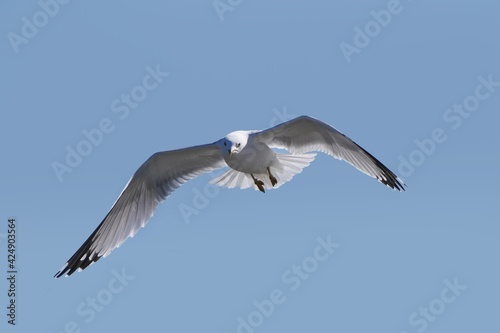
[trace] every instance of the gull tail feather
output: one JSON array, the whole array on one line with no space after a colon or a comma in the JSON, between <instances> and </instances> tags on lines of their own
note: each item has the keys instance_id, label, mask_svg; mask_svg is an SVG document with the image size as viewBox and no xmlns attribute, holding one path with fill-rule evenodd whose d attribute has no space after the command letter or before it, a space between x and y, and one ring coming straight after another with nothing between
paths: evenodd
<instances>
[{"instance_id":1,"label":"gull tail feather","mask_svg":"<svg viewBox=\"0 0 500 333\"><path fill-rule=\"evenodd\" d=\"M307 167L314 159L317 153L297 154L279 154L278 152L276 162L271 165L270 170L272 175L276 178L277 182L273 187L267 173L254 174L255 178L262 181L266 190L269 189L278 188L285 183L289 181L297 174L302 172L303 168ZM230 168L219 176L210 181L210 183L229 188L239 188L244 189L252 187L256 190L258 190L250 174L244 173Z\"/></svg>"},{"instance_id":2,"label":"gull tail feather","mask_svg":"<svg viewBox=\"0 0 500 333\"><path fill-rule=\"evenodd\" d=\"M305 154L277 154L278 164L272 165L270 169L273 176L277 179L277 183L274 188L278 188L285 183L291 180L296 174L301 173L304 168L310 165L311 162L315 159L316 153L309 153ZM264 182L266 188L273 188L273 187L270 181L268 176L266 174Z\"/></svg>"}]
</instances>

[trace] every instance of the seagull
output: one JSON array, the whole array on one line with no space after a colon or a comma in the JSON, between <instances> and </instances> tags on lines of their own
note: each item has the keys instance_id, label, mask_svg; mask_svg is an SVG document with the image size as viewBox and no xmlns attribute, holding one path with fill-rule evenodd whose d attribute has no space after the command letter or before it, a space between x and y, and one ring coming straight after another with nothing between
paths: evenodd
<instances>
[{"instance_id":1,"label":"seagull","mask_svg":"<svg viewBox=\"0 0 500 333\"><path fill-rule=\"evenodd\" d=\"M128 237L132 237L149 221L158 205L170 196L172 192L189 180L217 169L230 167L210 183L229 188L252 188L263 193L267 190L279 187L289 181L311 163L317 154L312 151L322 152L349 163L359 170L389 187L399 191L404 190L404 182L373 156L353 141L330 125L309 116L301 116L266 130L236 131L213 143L174 150L155 153L135 172L104 219L90 236L54 277L69 276L76 271L81 271L91 264L108 255L116 248L122 245ZM271 148L286 149L290 154L279 153Z\"/></svg>"}]
</instances>

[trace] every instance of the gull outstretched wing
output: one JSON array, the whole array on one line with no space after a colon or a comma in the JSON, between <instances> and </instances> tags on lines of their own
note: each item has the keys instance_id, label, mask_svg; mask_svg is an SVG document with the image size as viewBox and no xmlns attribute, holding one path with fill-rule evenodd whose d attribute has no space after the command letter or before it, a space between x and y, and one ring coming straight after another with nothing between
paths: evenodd
<instances>
[{"instance_id":1,"label":"gull outstretched wing","mask_svg":"<svg viewBox=\"0 0 500 333\"><path fill-rule=\"evenodd\" d=\"M120 246L129 237L133 237L139 229L145 226L153 214L159 203L163 201L176 189L187 181L207 172L227 166L217 145L209 144L182 149L157 153L153 155L136 171L107 215L97 228L54 277L58 278L64 275L69 276L77 270L82 270L97 260L110 254L112 250Z\"/></svg>"},{"instance_id":2,"label":"gull outstretched wing","mask_svg":"<svg viewBox=\"0 0 500 333\"><path fill-rule=\"evenodd\" d=\"M306 116L302 116L289 121L266 130L255 132L251 135L254 139L266 144L270 147L286 149L292 153L304 153L312 151L319 151L330 155L338 159L346 161L364 173L376 179L382 183L392 188L400 191L404 189L403 182L391 171L373 156L346 136L331 126L314 118Z\"/></svg>"}]
</instances>

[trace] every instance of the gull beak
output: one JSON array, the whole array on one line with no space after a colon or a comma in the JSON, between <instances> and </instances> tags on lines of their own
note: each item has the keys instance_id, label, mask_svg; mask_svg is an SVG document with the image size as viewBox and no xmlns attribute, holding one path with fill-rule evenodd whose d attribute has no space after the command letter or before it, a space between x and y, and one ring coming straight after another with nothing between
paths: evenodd
<instances>
[{"instance_id":1,"label":"gull beak","mask_svg":"<svg viewBox=\"0 0 500 333\"><path fill-rule=\"evenodd\" d=\"M231 157L235 150L234 148L230 148L232 149L228 149L229 153L229 157Z\"/></svg>"}]
</instances>

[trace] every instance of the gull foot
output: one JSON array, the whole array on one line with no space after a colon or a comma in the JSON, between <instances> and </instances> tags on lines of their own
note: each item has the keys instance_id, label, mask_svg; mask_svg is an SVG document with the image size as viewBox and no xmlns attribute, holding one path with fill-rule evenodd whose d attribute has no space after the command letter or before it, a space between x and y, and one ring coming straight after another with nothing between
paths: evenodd
<instances>
[{"instance_id":1,"label":"gull foot","mask_svg":"<svg viewBox=\"0 0 500 333\"><path fill-rule=\"evenodd\" d=\"M269 177L270 180L273 187L277 184L277 180L271 173L269 167L267 169Z\"/></svg>"},{"instance_id":2,"label":"gull foot","mask_svg":"<svg viewBox=\"0 0 500 333\"><path fill-rule=\"evenodd\" d=\"M261 181L256 179L253 175L254 174L251 174L252 178L253 179L255 184L261 192L265 193L264 186L263 188L264 183Z\"/></svg>"}]
</instances>

